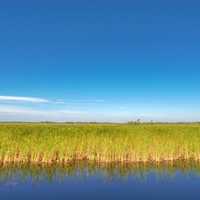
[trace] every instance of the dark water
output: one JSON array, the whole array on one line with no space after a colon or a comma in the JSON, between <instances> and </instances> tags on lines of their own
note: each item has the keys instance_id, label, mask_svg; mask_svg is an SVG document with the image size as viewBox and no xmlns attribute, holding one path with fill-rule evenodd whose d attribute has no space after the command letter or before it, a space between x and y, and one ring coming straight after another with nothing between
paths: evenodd
<instances>
[{"instance_id":1,"label":"dark water","mask_svg":"<svg viewBox=\"0 0 200 200\"><path fill-rule=\"evenodd\" d=\"M163 199L177 199L200 199L200 167L197 165L189 165L182 164L167 166L120 166L115 164L107 166L100 166L85 164L77 164L64 167L56 166L53 167L20 166L0 167L0 199L15 199L26 200L39 199L74 199L127 199Z\"/></svg>"}]
</instances>

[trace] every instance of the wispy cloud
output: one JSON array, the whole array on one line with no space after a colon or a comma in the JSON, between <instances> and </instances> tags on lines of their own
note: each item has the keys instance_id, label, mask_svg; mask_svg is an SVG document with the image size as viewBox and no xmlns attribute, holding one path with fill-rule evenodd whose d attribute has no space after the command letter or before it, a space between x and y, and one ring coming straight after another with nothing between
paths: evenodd
<instances>
[{"instance_id":1,"label":"wispy cloud","mask_svg":"<svg viewBox=\"0 0 200 200\"><path fill-rule=\"evenodd\" d=\"M10 106L0 105L0 121L61 121L84 121L113 122L121 122L134 121L139 118L143 121L151 121L149 120L158 121L166 121L170 122L181 121L199 121L200 114L198 112L194 113L188 112L179 112L175 113L167 112L166 111L162 113L158 112L147 112L149 111L143 113L123 110L97 110L99 111L94 110L90 110L84 109L86 110L78 109L68 109L64 108L60 109L54 107L46 109L39 106L38 108L30 108L22 106Z\"/></svg>"},{"instance_id":2,"label":"wispy cloud","mask_svg":"<svg viewBox=\"0 0 200 200\"><path fill-rule=\"evenodd\" d=\"M9 106L0 106L0 121L44 121L48 120L53 121L64 121L72 119L80 119L87 113L83 111L66 109L61 110L53 109L54 110L35 109L23 107Z\"/></svg>"},{"instance_id":3,"label":"wispy cloud","mask_svg":"<svg viewBox=\"0 0 200 200\"><path fill-rule=\"evenodd\" d=\"M28 108L20 108L12 106L10 107L2 107L4 106L0 107L0 113L7 113L18 114L22 114L39 115L45 115L47 116L53 114L81 114L86 113L82 111L72 110L40 110Z\"/></svg>"},{"instance_id":4,"label":"wispy cloud","mask_svg":"<svg viewBox=\"0 0 200 200\"><path fill-rule=\"evenodd\" d=\"M103 99L67 99L67 101L65 101L62 99L58 99L54 101L50 101L53 103L58 104L66 104L64 105L69 104L101 104L105 102Z\"/></svg>"},{"instance_id":5,"label":"wispy cloud","mask_svg":"<svg viewBox=\"0 0 200 200\"><path fill-rule=\"evenodd\" d=\"M28 97L12 96L0 96L0 102L22 102L37 103L49 103L50 101L46 99L33 97Z\"/></svg>"},{"instance_id":6,"label":"wispy cloud","mask_svg":"<svg viewBox=\"0 0 200 200\"><path fill-rule=\"evenodd\" d=\"M57 104L61 104L65 105L70 104L91 104L102 103L105 101L101 99L91 99L93 100L85 99L69 99L65 101L66 100L60 99L52 100L44 98L33 97L17 96L0 96L0 104L1 102L18 103L42 103Z\"/></svg>"}]
</instances>

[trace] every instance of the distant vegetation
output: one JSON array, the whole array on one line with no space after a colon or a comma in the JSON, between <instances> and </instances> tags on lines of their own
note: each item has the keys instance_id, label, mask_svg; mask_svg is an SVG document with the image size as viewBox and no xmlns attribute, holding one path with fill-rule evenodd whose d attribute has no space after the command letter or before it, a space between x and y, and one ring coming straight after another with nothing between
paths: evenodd
<instances>
[{"instance_id":1,"label":"distant vegetation","mask_svg":"<svg viewBox=\"0 0 200 200\"><path fill-rule=\"evenodd\" d=\"M200 161L200 124L196 123L188 124L157 124L153 123L145 124L136 122L138 123L118 124L74 124L32 123L20 123L18 124L0 123L0 160L1 164L12 163L44 163L48 164L57 163L63 164L79 160L87 160L101 163L120 162L126 162L130 163L139 162L169 162L177 160L191 160Z\"/></svg>"}]
</instances>

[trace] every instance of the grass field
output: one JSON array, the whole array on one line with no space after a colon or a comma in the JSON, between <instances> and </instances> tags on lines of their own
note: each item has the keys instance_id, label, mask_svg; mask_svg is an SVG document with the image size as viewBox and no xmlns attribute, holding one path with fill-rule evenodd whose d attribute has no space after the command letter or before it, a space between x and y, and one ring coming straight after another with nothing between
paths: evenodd
<instances>
[{"instance_id":1,"label":"grass field","mask_svg":"<svg viewBox=\"0 0 200 200\"><path fill-rule=\"evenodd\" d=\"M157 162L181 160L190 160L200 161L200 124L25 124L21 123L17 124L10 124L2 123L0 126L0 160L2 164L9 163L45 163L49 164L56 163L68 163L72 161L83 160L93 161L101 163L114 162Z\"/></svg>"}]
</instances>

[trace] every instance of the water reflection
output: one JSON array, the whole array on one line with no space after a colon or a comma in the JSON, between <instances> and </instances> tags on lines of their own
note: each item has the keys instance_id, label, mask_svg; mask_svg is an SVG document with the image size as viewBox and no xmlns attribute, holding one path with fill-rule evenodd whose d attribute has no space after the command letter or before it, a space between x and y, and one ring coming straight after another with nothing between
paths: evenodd
<instances>
[{"instance_id":1,"label":"water reflection","mask_svg":"<svg viewBox=\"0 0 200 200\"><path fill-rule=\"evenodd\" d=\"M179 161L171 163L149 164L140 163L136 164L130 164L126 163L122 164L118 163L105 163L99 164L97 163L79 162L70 163L64 166L62 165L50 165L52 166L44 165L29 165L25 164L17 165L8 165L0 167L0 183L2 183L13 179L17 177L24 181L32 179L34 182L38 182L42 180L45 180L49 182L53 182L54 180L58 180L62 181L67 177L80 177L82 178L90 176L101 175L105 179L109 180L116 179L125 179L129 177L134 177L141 181L145 181L145 180L151 173L155 174L158 179L164 177L172 178L178 173L184 174L185 176L189 176L194 174L199 177L200 173L200 163L192 161Z\"/></svg>"},{"instance_id":2,"label":"water reflection","mask_svg":"<svg viewBox=\"0 0 200 200\"><path fill-rule=\"evenodd\" d=\"M116 163L108 164L86 163L82 162L69 164L66 166L49 166L27 165L20 165L0 166L0 195L1 199L6 199L10 200L15 199L27 199L31 200L36 199L64 199L119 199L140 199L144 200L149 199L200 199L200 164L192 161L184 162L180 162L173 163L163 163L158 165L152 164L122 164Z\"/></svg>"}]
</instances>

